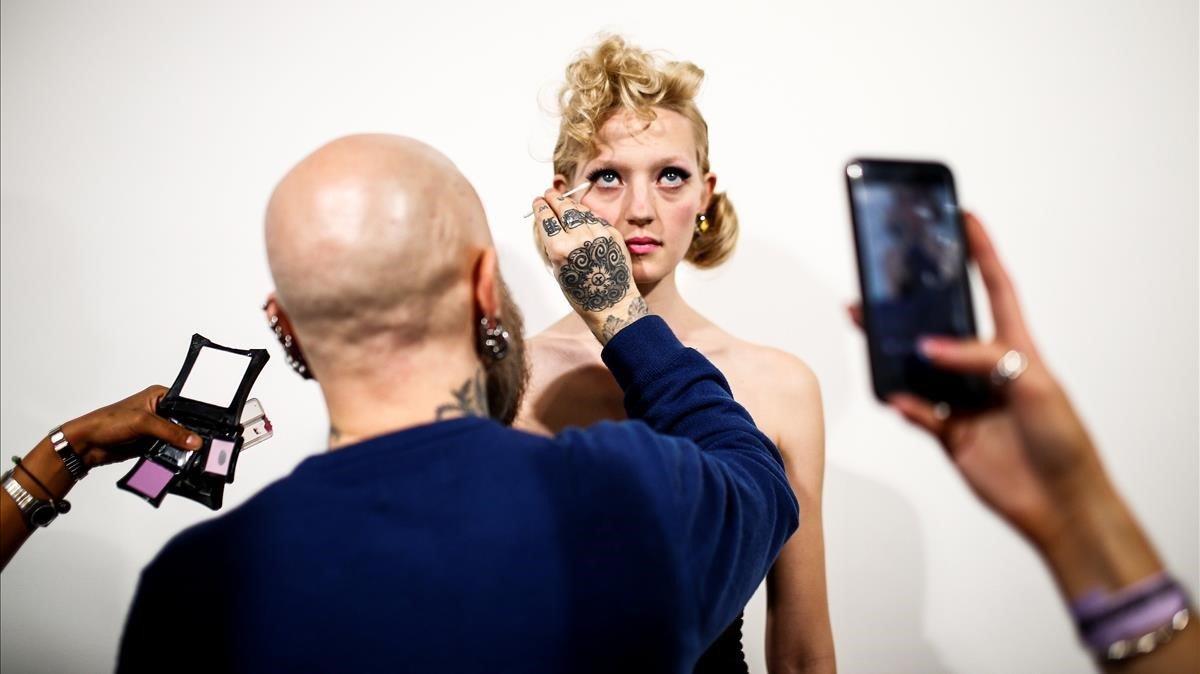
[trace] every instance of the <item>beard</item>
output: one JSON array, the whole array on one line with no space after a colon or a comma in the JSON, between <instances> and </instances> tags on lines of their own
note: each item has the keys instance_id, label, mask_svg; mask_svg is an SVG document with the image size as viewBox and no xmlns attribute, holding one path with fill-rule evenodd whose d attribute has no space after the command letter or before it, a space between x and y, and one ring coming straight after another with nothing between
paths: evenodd
<instances>
[{"instance_id":1,"label":"beard","mask_svg":"<svg viewBox=\"0 0 1200 674\"><path fill-rule=\"evenodd\" d=\"M511 426L516 417L529 377L523 331L523 317L503 280L499 278L501 301L501 312L503 326L509 335L509 347L504 358L495 360L485 355L481 355L486 377L486 390L489 415L506 426Z\"/></svg>"}]
</instances>

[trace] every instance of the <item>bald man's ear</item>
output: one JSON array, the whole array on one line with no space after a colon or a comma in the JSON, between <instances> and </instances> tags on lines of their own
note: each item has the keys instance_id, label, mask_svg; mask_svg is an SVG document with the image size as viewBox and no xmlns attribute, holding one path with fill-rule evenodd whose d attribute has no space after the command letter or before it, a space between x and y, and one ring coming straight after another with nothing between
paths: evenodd
<instances>
[{"instance_id":1,"label":"bald man's ear","mask_svg":"<svg viewBox=\"0 0 1200 674\"><path fill-rule=\"evenodd\" d=\"M286 316L278 302L276 291L270 291L262 307L270 325L273 327L281 320L287 320Z\"/></svg>"},{"instance_id":2,"label":"bald man's ear","mask_svg":"<svg viewBox=\"0 0 1200 674\"><path fill-rule=\"evenodd\" d=\"M305 379L315 379L301 347L298 337L296 337L289 317L279 302L275 292L270 292L262 307L268 322L268 326L275 334L285 352L288 364L301 376Z\"/></svg>"},{"instance_id":3,"label":"bald man's ear","mask_svg":"<svg viewBox=\"0 0 1200 674\"><path fill-rule=\"evenodd\" d=\"M503 320L498 264L495 248L486 248L482 253L477 261L474 276L474 295L476 304L483 317L499 321Z\"/></svg>"}]
</instances>

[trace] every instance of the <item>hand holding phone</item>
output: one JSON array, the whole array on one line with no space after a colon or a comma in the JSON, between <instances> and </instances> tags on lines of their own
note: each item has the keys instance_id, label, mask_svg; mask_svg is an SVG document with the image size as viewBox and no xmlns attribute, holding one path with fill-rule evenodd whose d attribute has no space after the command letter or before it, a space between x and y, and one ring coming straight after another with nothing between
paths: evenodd
<instances>
[{"instance_id":1,"label":"hand holding phone","mask_svg":"<svg viewBox=\"0 0 1200 674\"><path fill-rule=\"evenodd\" d=\"M1014 350L1028 358L1028 366L1019 376L995 389L994 405L986 409L942 416L933 401L906 392L889 395L888 403L906 419L936 437L976 495L1044 552L1061 543L1069 515L1110 497L1111 487L1088 433L1062 388L1042 359L1028 329L1012 283L981 223L970 214L963 214L964 228L970 257L977 263L989 299L996 332L993 340L930 338L920 345L930 363L946 371L988 379L999 361ZM864 327L862 307L850 307L851 316L860 327Z\"/></svg>"},{"instance_id":2,"label":"hand holding phone","mask_svg":"<svg viewBox=\"0 0 1200 674\"><path fill-rule=\"evenodd\" d=\"M917 348L918 340L929 335L971 339L977 335L966 265L966 243L952 175L945 165L929 162L858 159L847 164L846 175L855 239L874 392L882 402L899 393L910 393L955 409L977 409L989 403L990 391L985 378L948 372L933 365Z\"/></svg>"}]
</instances>

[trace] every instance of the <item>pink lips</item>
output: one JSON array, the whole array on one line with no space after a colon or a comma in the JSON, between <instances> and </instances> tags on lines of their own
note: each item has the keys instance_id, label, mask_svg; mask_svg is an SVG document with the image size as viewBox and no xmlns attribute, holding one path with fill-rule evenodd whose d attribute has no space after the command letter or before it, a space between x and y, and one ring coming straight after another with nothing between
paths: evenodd
<instances>
[{"instance_id":1,"label":"pink lips","mask_svg":"<svg viewBox=\"0 0 1200 674\"><path fill-rule=\"evenodd\" d=\"M648 237L635 237L626 240L627 246L631 254L638 255L642 255L650 253L661 247L660 242Z\"/></svg>"}]
</instances>

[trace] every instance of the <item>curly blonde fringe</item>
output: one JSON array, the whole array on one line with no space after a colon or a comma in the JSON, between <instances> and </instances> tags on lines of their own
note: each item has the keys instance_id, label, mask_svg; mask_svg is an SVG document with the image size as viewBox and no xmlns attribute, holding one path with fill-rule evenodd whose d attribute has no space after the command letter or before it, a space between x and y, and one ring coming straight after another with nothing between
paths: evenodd
<instances>
[{"instance_id":1,"label":"curly blonde fringe","mask_svg":"<svg viewBox=\"0 0 1200 674\"><path fill-rule=\"evenodd\" d=\"M656 118L654 107L675 111L692 122L697 150L697 162L702 173L710 172L708 127L694 101L705 76L703 70L690 62L662 60L617 36L606 36L592 50L583 52L566 68L566 82L558 94L562 120L553 158L554 172L572 179L579 167L597 153L597 132L612 115L621 110L630 111L648 125ZM713 268L732 255L738 236L737 216L727 196L715 193L705 214L708 224L706 232L697 232L685 259L700 268Z\"/></svg>"}]
</instances>

